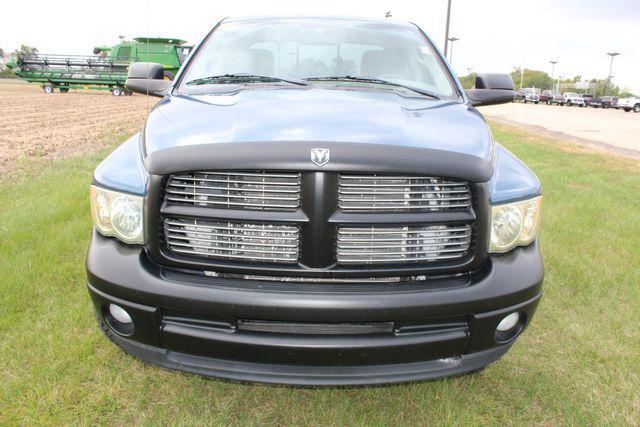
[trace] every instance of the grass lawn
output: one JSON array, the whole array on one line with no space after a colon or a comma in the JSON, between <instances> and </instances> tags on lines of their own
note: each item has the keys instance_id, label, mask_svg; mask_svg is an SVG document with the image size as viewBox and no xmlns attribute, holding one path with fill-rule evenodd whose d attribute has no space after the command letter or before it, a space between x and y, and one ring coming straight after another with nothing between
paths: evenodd
<instances>
[{"instance_id":1,"label":"grass lawn","mask_svg":"<svg viewBox=\"0 0 640 427\"><path fill-rule=\"evenodd\" d=\"M545 192L542 242L547 272L544 296L531 327L504 358L481 373L451 379L381 387L311 389L239 383L209 379L153 367L126 355L104 338L96 326L85 286L84 258L90 233L88 190L93 169L106 152L90 156L25 165L21 174L0 184L0 425L41 423L56 424L204 423L227 424L447 424L637 424L640 417L640 168L638 162L595 153L554 140L541 138L516 128L494 125L494 136L528 164L541 178ZM113 145L125 136L112 136Z\"/></svg>"}]
</instances>

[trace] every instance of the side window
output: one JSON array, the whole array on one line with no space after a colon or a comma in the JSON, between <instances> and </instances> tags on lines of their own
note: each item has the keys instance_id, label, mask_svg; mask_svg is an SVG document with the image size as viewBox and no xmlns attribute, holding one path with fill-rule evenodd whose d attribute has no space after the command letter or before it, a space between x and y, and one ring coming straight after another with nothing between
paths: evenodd
<instances>
[{"instance_id":1,"label":"side window","mask_svg":"<svg viewBox=\"0 0 640 427\"><path fill-rule=\"evenodd\" d=\"M125 61L130 59L131 53L131 47L129 46L123 46L125 47L120 47L119 51L118 49L117 59Z\"/></svg>"}]
</instances>

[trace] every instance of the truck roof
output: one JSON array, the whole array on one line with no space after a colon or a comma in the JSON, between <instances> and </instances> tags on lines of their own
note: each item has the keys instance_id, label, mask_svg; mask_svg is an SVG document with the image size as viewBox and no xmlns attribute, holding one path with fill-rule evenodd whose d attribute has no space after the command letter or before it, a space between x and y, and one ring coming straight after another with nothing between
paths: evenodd
<instances>
[{"instance_id":1,"label":"truck roof","mask_svg":"<svg viewBox=\"0 0 640 427\"><path fill-rule=\"evenodd\" d=\"M318 20L364 22L410 27L416 27L411 22L391 19L387 18L358 17L350 16L313 15L258 15L256 16L232 17L225 18L222 22L262 21L299 19L304 20Z\"/></svg>"},{"instance_id":2,"label":"truck roof","mask_svg":"<svg viewBox=\"0 0 640 427\"><path fill-rule=\"evenodd\" d=\"M173 38L151 37L137 37L132 40L141 43L151 43L164 44L181 45L187 42L181 39Z\"/></svg>"}]
</instances>

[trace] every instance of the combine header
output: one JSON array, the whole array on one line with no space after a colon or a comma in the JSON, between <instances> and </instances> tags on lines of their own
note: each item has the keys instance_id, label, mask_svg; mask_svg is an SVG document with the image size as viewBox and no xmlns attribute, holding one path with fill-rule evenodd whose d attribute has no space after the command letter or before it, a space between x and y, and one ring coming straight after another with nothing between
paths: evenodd
<instances>
[{"instance_id":1,"label":"combine header","mask_svg":"<svg viewBox=\"0 0 640 427\"><path fill-rule=\"evenodd\" d=\"M42 84L43 90L47 93L51 93L56 89L65 94L70 89L88 89L109 90L116 96L132 94L123 87L126 80L128 67L132 63L142 61L162 63L166 71L165 78L172 79L193 46L183 46L185 41L177 39L157 38L143 38L139 37L130 42L124 42L112 47L95 47L93 56L63 55L31 54L22 54L10 58L6 65L11 68L21 78L29 82L37 82Z\"/></svg>"}]
</instances>

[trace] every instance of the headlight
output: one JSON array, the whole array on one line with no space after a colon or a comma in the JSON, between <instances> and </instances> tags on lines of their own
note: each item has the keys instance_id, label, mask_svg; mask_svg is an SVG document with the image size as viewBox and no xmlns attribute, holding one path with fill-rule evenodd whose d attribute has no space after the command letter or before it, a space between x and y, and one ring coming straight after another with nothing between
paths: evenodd
<instances>
[{"instance_id":1,"label":"headlight","mask_svg":"<svg viewBox=\"0 0 640 427\"><path fill-rule=\"evenodd\" d=\"M102 234L106 236L113 236L126 243L135 244L140 244L144 243L143 227L143 197L108 190L92 185L90 193L92 217L96 229Z\"/></svg>"},{"instance_id":2,"label":"headlight","mask_svg":"<svg viewBox=\"0 0 640 427\"><path fill-rule=\"evenodd\" d=\"M528 200L492 206L491 219L491 235L489 252L498 253L506 252L517 246L526 245L532 242L537 236L540 223L542 195Z\"/></svg>"}]
</instances>

